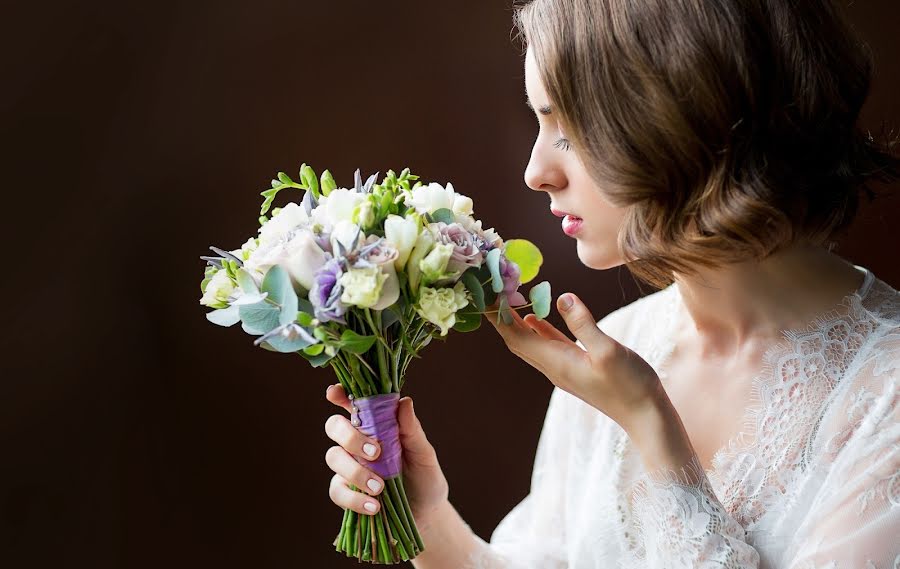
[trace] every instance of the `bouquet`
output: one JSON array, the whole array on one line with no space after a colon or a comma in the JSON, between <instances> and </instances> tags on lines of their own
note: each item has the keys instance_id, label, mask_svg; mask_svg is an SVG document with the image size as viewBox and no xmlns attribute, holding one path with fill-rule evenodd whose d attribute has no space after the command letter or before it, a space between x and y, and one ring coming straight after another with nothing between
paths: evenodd
<instances>
[{"instance_id":1,"label":"bouquet","mask_svg":"<svg viewBox=\"0 0 900 569\"><path fill-rule=\"evenodd\" d=\"M391 171L378 183L376 173L363 182L357 169L353 188L338 188L329 170L318 177L312 168L303 163L297 182L281 171L263 194L258 235L250 238L236 251L210 247L216 255L200 257L207 262L200 303L215 310L206 314L208 320L223 327L238 324L255 338L254 344L271 351L299 354L314 367L331 366L353 405L352 424L364 434L379 440L383 450L377 461L358 460L385 479L378 514L362 515L347 509L334 544L336 550L361 561L393 563L410 560L424 549L403 484L402 461L396 413L408 366L434 338L444 339L451 329L465 333L479 328L483 315L491 314L510 322L512 309L530 307L539 319L550 313L550 285L545 281L529 289L530 304L517 289L535 277L543 260L540 251L526 239L504 240L492 229L485 229L474 216L472 199L456 192L451 184L423 183L406 168L398 175ZM275 196L287 188L303 191L301 199L273 209Z\"/></svg>"}]
</instances>

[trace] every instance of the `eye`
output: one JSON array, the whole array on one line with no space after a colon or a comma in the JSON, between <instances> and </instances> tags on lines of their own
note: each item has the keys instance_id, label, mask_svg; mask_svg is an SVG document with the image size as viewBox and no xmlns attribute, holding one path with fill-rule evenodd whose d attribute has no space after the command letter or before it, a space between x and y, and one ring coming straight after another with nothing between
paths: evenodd
<instances>
[{"instance_id":1,"label":"eye","mask_svg":"<svg viewBox=\"0 0 900 569\"><path fill-rule=\"evenodd\" d=\"M565 138L561 138L552 145L557 148L561 148L566 151L570 150L570 145L568 140Z\"/></svg>"}]
</instances>

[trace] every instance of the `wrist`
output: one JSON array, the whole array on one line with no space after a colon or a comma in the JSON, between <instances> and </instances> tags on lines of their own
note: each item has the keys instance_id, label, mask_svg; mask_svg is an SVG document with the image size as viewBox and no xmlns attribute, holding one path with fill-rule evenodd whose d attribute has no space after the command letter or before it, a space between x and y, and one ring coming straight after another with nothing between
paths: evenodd
<instances>
[{"instance_id":1,"label":"wrist","mask_svg":"<svg viewBox=\"0 0 900 569\"><path fill-rule=\"evenodd\" d=\"M653 472L661 469L672 470L680 470L695 458L695 453L680 417L668 398L663 391L661 396L654 397L630 415L631 421L625 431L639 451L646 470Z\"/></svg>"}]
</instances>

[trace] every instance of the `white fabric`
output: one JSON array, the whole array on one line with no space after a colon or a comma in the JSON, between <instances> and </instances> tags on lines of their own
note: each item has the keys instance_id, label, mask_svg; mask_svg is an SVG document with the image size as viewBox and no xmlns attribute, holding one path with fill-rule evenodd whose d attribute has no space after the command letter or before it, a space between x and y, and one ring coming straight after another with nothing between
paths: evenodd
<instances>
[{"instance_id":1,"label":"white fabric","mask_svg":"<svg viewBox=\"0 0 900 569\"><path fill-rule=\"evenodd\" d=\"M710 471L704 472L696 461L678 473L644 471L639 455L623 430L599 411L556 387L552 392L535 459L530 493L499 522L488 544L476 536L479 546L468 563L468 569L669 567L900 569L900 426L898 410L900 379L900 293L859 265L866 276L864 284L833 311L819 316L806 330L785 331L783 341L768 348L761 373L754 378L754 391L742 431L715 455ZM672 349L674 317L684 309L677 283L611 313L597 324L605 332L642 355L658 371ZM662 384L678 380L660 373Z\"/></svg>"}]
</instances>

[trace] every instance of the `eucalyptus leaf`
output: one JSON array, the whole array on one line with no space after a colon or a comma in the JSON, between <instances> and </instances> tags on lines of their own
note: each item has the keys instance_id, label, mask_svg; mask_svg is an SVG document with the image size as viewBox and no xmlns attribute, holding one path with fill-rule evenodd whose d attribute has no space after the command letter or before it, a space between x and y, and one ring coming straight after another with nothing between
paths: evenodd
<instances>
[{"instance_id":1,"label":"eucalyptus leaf","mask_svg":"<svg viewBox=\"0 0 900 569\"><path fill-rule=\"evenodd\" d=\"M480 281L475 270L469 269L462 276L461 280L472 295L472 300L478 311L485 311L485 306L484 291Z\"/></svg>"},{"instance_id":2,"label":"eucalyptus leaf","mask_svg":"<svg viewBox=\"0 0 900 569\"><path fill-rule=\"evenodd\" d=\"M215 310L206 314L207 320L219 326L229 327L240 321L239 307L233 305L227 308Z\"/></svg>"},{"instance_id":3,"label":"eucalyptus leaf","mask_svg":"<svg viewBox=\"0 0 900 569\"><path fill-rule=\"evenodd\" d=\"M539 249L530 241L523 239L512 239L505 242L504 249L504 254L507 259L516 263L520 270L520 284L528 283L536 277L543 262L543 257Z\"/></svg>"},{"instance_id":4,"label":"eucalyptus leaf","mask_svg":"<svg viewBox=\"0 0 900 569\"><path fill-rule=\"evenodd\" d=\"M311 302L306 298L302 297L298 297L298 309L309 314L314 314L314 308Z\"/></svg>"},{"instance_id":5,"label":"eucalyptus leaf","mask_svg":"<svg viewBox=\"0 0 900 569\"><path fill-rule=\"evenodd\" d=\"M500 272L500 260L501 252L499 248L490 250L486 258L486 263L489 269L492 279L491 283L493 292L498 293L503 290L503 284Z\"/></svg>"},{"instance_id":6,"label":"eucalyptus leaf","mask_svg":"<svg viewBox=\"0 0 900 569\"><path fill-rule=\"evenodd\" d=\"M501 318L506 325L511 324L513 320L507 296L506 295L502 295L500 300L498 314L498 318L497 323L499 324Z\"/></svg>"},{"instance_id":7,"label":"eucalyptus leaf","mask_svg":"<svg viewBox=\"0 0 900 569\"><path fill-rule=\"evenodd\" d=\"M279 325L279 318L280 310L275 306L265 301L251 305L239 306L239 313L242 324L242 328L248 333L252 335L259 335L267 333Z\"/></svg>"},{"instance_id":8,"label":"eucalyptus leaf","mask_svg":"<svg viewBox=\"0 0 900 569\"><path fill-rule=\"evenodd\" d=\"M551 298L551 284L547 281L543 281L529 290L529 297L533 305L532 308L534 315L540 320L545 318L550 314Z\"/></svg>"},{"instance_id":9,"label":"eucalyptus leaf","mask_svg":"<svg viewBox=\"0 0 900 569\"><path fill-rule=\"evenodd\" d=\"M454 330L461 332L470 332L479 328L482 321L482 314L476 307L470 304L465 307L456 313L456 321L453 327Z\"/></svg>"},{"instance_id":10,"label":"eucalyptus leaf","mask_svg":"<svg viewBox=\"0 0 900 569\"><path fill-rule=\"evenodd\" d=\"M243 294L233 301L231 302L232 306L238 306L254 304L261 302L266 299L269 293L263 293L255 292L257 293Z\"/></svg>"},{"instance_id":11,"label":"eucalyptus leaf","mask_svg":"<svg viewBox=\"0 0 900 569\"><path fill-rule=\"evenodd\" d=\"M237 282L243 292L248 295L253 294L258 294L259 290L254 279L252 277L245 269L241 268L236 273Z\"/></svg>"},{"instance_id":12,"label":"eucalyptus leaf","mask_svg":"<svg viewBox=\"0 0 900 569\"><path fill-rule=\"evenodd\" d=\"M342 348L350 352L360 354L364 353L370 349L377 339L375 335L367 336L362 336L347 328L342 334L340 339Z\"/></svg>"},{"instance_id":13,"label":"eucalyptus leaf","mask_svg":"<svg viewBox=\"0 0 900 569\"><path fill-rule=\"evenodd\" d=\"M311 345L307 338L305 338L298 336L294 338L286 338L279 334L271 337L266 340L275 350L281 353L289 353L298 351L308 347Z\"/></svg>"},{"instance_id":14,"label":"eucalyptus leaf","mask_svg":"<svg viewBox=\"0 0 900 569\"><path fill-rule=\"evenodd\" d=\"M447 224L451 224L455 222L455 216L451 209L445 208L440 208L431 214L431 217L437 222L442 222Z\"/></svg>"},{"instance_id":15,"label":"eucalyptus leaf","mask_svg":"<svg viewBox=\"0 0 900 569\"><path fill-rule=\"evenodd\" d=\"M266 273L263 279L261 290L268 293L270 298L279 304L283 304L284 301L293 291L289 276L285 269L276 264L271 267Z\"/></svg>"},{"instance_id":16,"label":"eucalyptus leaf","mask_svg":"<svg viewBox=\"0 0 900 569\"><path fill-rule=\"evenodd\" d=\"M280 324L285 325L294 322L296 319L298 311L298 297L289 283L285 292L280 312L280 316L279 318Z\"/></svg>"},{"instance_id":17,"label":"eucalyptus leaf","mask_svg":"<svg viewBox=\"0 0 900 569\"><path fill-rule=\"evenodd\" d=\"M400 314L395 310L391 308L387 308L381 312L381 324L382 330L386 330L392 325L400 321Z\"/></svg>"}]
</instances>

